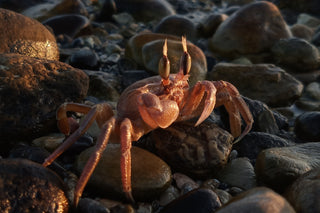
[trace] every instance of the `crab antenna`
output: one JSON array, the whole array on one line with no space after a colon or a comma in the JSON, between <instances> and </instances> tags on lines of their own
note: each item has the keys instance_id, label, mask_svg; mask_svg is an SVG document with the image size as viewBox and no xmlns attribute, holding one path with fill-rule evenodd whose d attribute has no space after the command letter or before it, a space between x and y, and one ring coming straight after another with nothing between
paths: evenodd
<instances>
[{"instance_id":1,"label":"crab antenna","mask_svg":"<svg viewBox=\"0 0 320 213\"><path fill-rule=\"evenodd\" d=\"M160 58L159 63L158 70L159 68L159 75L161 76L162 80L162 84L165 86L169 84L170 83L169 79L170 71L170 62L167 56L167 40L166 38L163 47L163 56Z\"/></svg>"},{"instance_id":2,"label":"crab antenna","mask_svg":"<svg viewBox=\"0 0 320 213\"><path fill-rule=\"evenodd\" d=\"M189 53L187 51L187 44L186 37L184 36L182 36L182 44L184 53L183 54L181 57L180 62L180 72L182 69L183 74L185 75L189 74L191 67L191 57Z\"/></svg>"}]
</instances>

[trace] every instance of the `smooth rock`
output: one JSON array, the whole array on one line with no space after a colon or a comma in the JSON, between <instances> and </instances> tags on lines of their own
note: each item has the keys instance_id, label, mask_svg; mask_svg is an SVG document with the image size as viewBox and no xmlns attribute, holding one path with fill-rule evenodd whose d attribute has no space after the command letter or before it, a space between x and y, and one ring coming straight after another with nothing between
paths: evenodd
<instances>
[{"instance_id":1,"label":"smooth rock","mask_svg":"<svg viewBox=\"0 0 320 213\"><path fill-rule=\"evenodd\" d=\"M41 58L52 60L59 60L59 52L54 35L45 27L37 21L12 11L0 8L0 27L1 31L0 38L0 53L16 53L32 57Z\"/></svg>"},{"instance_id":2,"label":"smooth rock","mask_svg":"<svg viewBox=\"0 0 320 213\"><path fill-rule=\"evenodd\" d=\"M314 30L307 26L302 24L294 24L294 25L290 27L290 29L292 33L293 36L299 38L307 40L309 42L310 42L314 34Z\"/></svg>"},{"instance_id":3,"label":"smooth rock","mask_svg":"<svg viewBox=\"0 0 320 213\"><path fill-rule=\"evenodd\" d=\"M165 208L160 211L162 213L175 213L179 212L190 213L195 213L193 212L202 213L213 212L220 207L221 207L221 203L217 195L212 191L208 189L199 188L192 191L182 196L168 204Z\"/></svg>"},{"instance_id":4,"label":"smooth rock","mask_svg":"<svg viewBox=\"0 0 320 213\"><path fill-rule=\"evenodd\" d=\"M132 193L135 200L142 201L149 201L159 196L170 185L171 179L171 171L166 163L156 156L143 149L133 146L131 150L132 158ZM97 193L115 199L125 199L125 196L122 190L121 176L120 171L120 157L121 153L119 144L109 144L103 154L97 167L96 168L89 181L88 186ZM90 155L91 155L95 148L89 148L80 154L76 164L76 169L81 172Z\"/></svg>"},{"instance_id":5,"label":"smooth rock","mask_svg":"<svg viewBox=\"0 0 320 213\"><path fill-rule=\"evenodd\" d=\"M117 0L116 3L117 10L120 12L127 12L131 14L136 20L140 21L149 22L147 21L159 20L166 16L172 15L176 14L173 8L170 3L169 3L165 0L143 0L145 1L137 0Z\"/></svg>"},{"instance_id":6,"label":"smooth rock","mask_svg":"<svg viewBox=\"0 0 320 213\"><path fill-rule=\"evenodd\" d=\"M227 184L230 186L235 186L245 190L248 190L255 187L256 185L256 181L254 169L248 158L236 158L228 163L219 173L218 175L218 179L222 182Z\"/></svg>"},{"instance_id":7,"label":"smooth rock","mask_svg":"<svg viewBox=\"0 0 320 213\"><path fill-rule=\"evenodd\" d=\"M0 196L0 212L46 212L50 213L63 212L68 212L69 204L64 192L64 186L62 180L55 173L39 164L27 160L19 159L1 159L0 164L0 177L1 181L0 188L1 191Z\"/></svg>"},{"instance_id":8,"label":"smooth rock","mask_svg":"<svg viewBox=\"0 0 320 213\"><path fill-rule=\"evenodd\" d=\"M302 24L312 28L317 28L320 24L320 19L310 15L303 13L302 13L298 16L297 23L298 24Z\"/></svg>"},{"instance_id":9,"label":"smooth rock","mask_svg":"<svg viewBox=\"0 0 320 213\"><path fill-rule=\"evenodd\" d=\"M151 136L150 139L155 145L158 155L164 160L174 169L179 172L186 174L192 177L202 178L211 177L219 172L226 164L231 150L233 138L231 134L215 125L214 123L208 122L204 122L194 128L194 122L179 122L181 123L176 123L165 129L157 129L151 132Z\"/></svg>"},{"instance_id":10,"label":"smooth rock","mask_svg":"<svg viewBox=\"0 0 320 213\"><path fill-rule=\"evenodd\" d=\"M210 47L213 52L223 57L232 58L236 58L243 55L249 56L259 54L263 52L268 52L275 42L282 38L288 38L292 35L290 31L282 17L280 12L274 4L266 1L262 1L249 4L243 7L233 14L220 25L210 41Z\"/></svg>"},{"instance_id":11,"label":"smooth rock","mask_svg":"<svg viewBox=\"0 0 320 213\"><path fill-rule=\"evenodd\" d=\"M215 33L217 29L220 25L222 23L228 18L228 16L224 14L211 14L199 24L199 30L202 36L206 37L210 37Z\"/></svg>"},{"instance_id":12,"label":"smooth rock","mask_svg":"<svg viewBox=\"0 0 320 213\"><path fill-rule=\"evenodd\" d=\"M320 212L320 205L319 201L320 195L320 168L316 168L300 176L288 189L285 194L286 199L288 200L297 212L306 213L313 213Z\"/></svg>"},{"instance_id":13,"label":"smooth rock","mask_svg":"<svg viewBox=\"0 0 320 213\"><path fill-rule=\"evenodd\" d=\"M305 92L307 95L308 96L315 100L320 101L320 83L318 82L313 82L309 84L305 87Z\"/></svg>"},{"instance_id":14,"label":"smooth rock","mask_svg":"<svg viewBox=\"0 0 320 213\"><path fill-rule=\"evenodd\" d=\"M42 22L43 25L46 25L50 27L53 31L56 36L60 35L62 34L67 35L72 38L83 29L89 26L89 22L90 23L88 18L82 15L74 14L63 14L65 15L60 15L54 16Z\"/></svg>"},{"instance_id":15,"label":"smooth rock","mask_svg":"<svg viewBox=\"0 0 320 213\"><path fill-rule=\"evenodd\" d=\"M303 72L305 72L316 69L320 67L320 55L318 50L315 46L303 39L297 38L290 38L288 39L282 39L277 41L271 49L275 62L285 67Z\"/></svg>"},{"instance_id":16,"label":"smooth rock","mask_svg":"<svg viewBox=\"0 0 320 213\"><path fill-rule=\"evenodd\" d=\"M17 54L0 54L0 83L1 87L0 94L1 103L0 112L0 136L4 144L6 141L12 143L17 140L31 140L52 131L56 129L56 110L63 102L70 101L78 102L85 97L87 93L89 80L86 74L80 70L74 68L67 64L61 62L34 58Z\"/></svg>"},{"instance_id":17,"label":"smooth rock","mask_svg":"<svg viewBox=\"0 0 320 213\"><path fill-rule=\"evenodd\" d=\"M297 137L302 140L307 141L312 141L316 142L316 141L320 142L320 112L316 111L312 111L314 112L306 112L298 116L296 120L295 119L295 124L294 131Z\"/></svg>"},{"instance_id":18,"label":"smooth rock","mask_svg":"<svg viewBox=\"0 0 320 213\"><path fill-rule=\"evenodd\" d=\"M81 50L72 54L70 58L69 64L74 67L82 69L89 69L94 70L98 69L99 65L99 59L97 55L93 50L89 49L81 49Z\"/></svg>"},{"instance_id":19,"label":"smooth rock","mask_svg":"<svg viewBox=\"0 0 320 213\"><path fill-rule=\"evenodd\" d=\"M196 82L204 80L206 76L207 72L207 63L206 58L202 50L192 43L187 44L188 53L190 54L192 63L191 66L189 81L190 85L194 85ZM159 60L162 56L162 51L163 45L165 40L155 40L144 45L142 49L142 56L145 67L155 75L159 74L158 68L159 66ZM182 46L181 41L177 41L167 40L168 50L168 57L170 61L170 73L178 73L180 66L180 58L183 53L183 49Z\"/></svg>"},{"instance_id":20,"label":"smooth rock","mask_svg":"<svg viewBox=\"0 0 320 213\"><path fill-rule=\"evenodd\" d=\"M320 166L320 159L319 155L320 149L320 143L315 142L313 143L306 143L288 147L284 147L272 148L264 150L259 154L256 161L255 170L258 182L266 185L277 191L281 192L302 174Z\"/></svg>"},{"instance_id":21,"label":"smooth rock","mask_svg":"<svg viewBox=\"0 0 320 213\"><path fill-rule=\"evenodd\" d=\"M187 39L188 37L188 40L195 41L195 40L197 36L197 29L195 23L186 17L182 16L175 15L171 16L168 16L162 19L155 27L154 32L157 33L169 34L181 37L182 36L186 36Z\"/></svg>"},{"instance_id":22,"label":"smooth rock","mask_svg":"<svg viewBox=\"0 0 320 213\"><path fill-rule=\"evenodd\" d=\"M263 187L257 187L242 193L233 199L228 203L218 210L216 213L245 213L249 212L260 213L295 213L295 211L289 203L280 195L276 193L270 189Z\"/></svg>"},{"instance_id":23,"label":"smooth rock","mask_svg":"<svg viewBox=\"0 0 320 213\"><path fill-rule=\"evenodd\" d=\"M301 95L303 88L303 84L292 76L286 72L282 69L271 64L263 64L245 65L225 63L219 63L214 67L213 71L209 72L207 76L207 80L224 80L229 82L233 84L239 91L239 93L252 99L259 100L265 103L269 106L275 107L276 106L286 106L291 104Z\"/></svg>"}]
</instances>

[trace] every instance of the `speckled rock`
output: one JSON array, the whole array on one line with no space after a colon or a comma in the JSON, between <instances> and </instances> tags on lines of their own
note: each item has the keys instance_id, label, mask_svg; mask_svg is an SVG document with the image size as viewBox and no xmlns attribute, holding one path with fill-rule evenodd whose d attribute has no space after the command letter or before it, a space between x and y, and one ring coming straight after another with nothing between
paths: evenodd
<instances>
[{"instance_id":1,"label":"speckled rock","mask_svg":"<svg viewBox=\"0 0 320 213\"><path fill-rule=\"evenodd\" d=\"M271 50L274 58L275 62L291 69L296 70L303 72L309 71L320 67L320 55L318 50L316 46L315 46L303 39L297 38L290 38L288 39L281 39L275 43Z\"/></svg>"},{"instance_id":2,"label":"speckled rock","mask_svg":"<svg viewBox=\"0 0 320 213\"><path fill-rule=\"evenodd\" d=\"M265 103L269 106L286 106L291 104L301 95L303 88L303 84L292 76L286 72L282 69L271 64L263 64L245 65L225 63L218 63L214 68L212 72L209 72L207 78L210 80L223 80L228 81L237 87L240 93L241 94L250 98L254 99L259 100Z\"/></svg>"},{"instance_id":3,"label":"speckled rock","mask_svg":"<svg viewBox=\"0 0 320 213\"><path fill-rule=\"evenodd\" d=\"M49 59L50 60L59 60L59 52L54 35L45 27L37 21L12 11L0 8L0 27L2 32L0 35L1 44L0 42L0 53L17 53L33 57Z\"/></svg>"},{"instance_id":4,"label":"speckled rock","mask_svg":"<svg viewBox=\"0 0 320 213\"><path fill-rule=\"evenodd\" d=\"M145 1L137 0L117 0L116 3L117 10L120 12L127 12L131 14L136 20L141 21L146 21L144 22L155 20L159 20L166 16L175 14L175 12L172 6L165 0L143 0Z\"/></svg>"},{"instance_id":5,"label":"speckled rock","mask_svg":"<svg viewBox=\"0 0 320 213\"><path fill-rule=\"evenodd\" d=\"M243 213L247 212L262 213L295 213L295 211L289 203L280 195L276 193L270 189L263 187L257 187L245 192L240 194L224 206L215 213Z\"/></svg>"},{"instance_id":6,"label":"speckled rock","mask_svg":"<svg viewBox=\"0 0 320 213\"><path fill-rule=\"evenodd\" d=\"M220 25L210 41L211 50L219 55L229 58L235 58L245 54L246 56L267 52L273 45L276 41L282 38L287 38L291 36L291 33L280 13L277 7L272 3L264 1L248 4L233 14Z\"/></svg>"},{"instance_id":7,"label":"speckled rock","mask_svg":"<svg viewBox=\"0 0 320 213\"><path fill-rule=\"evenodd\" d=\"M320 112L316 111L312 112L306 112L297 117L295 121L295 126L294 131L297 137L302 140L306 141L310 141L319 142L320 140Z\"/></svg>"},{"instance_id":8,"label":"speckled rock","mask_svg":"<svg viewBox=\"0 0 320 213\"><path fill-rule=\"evenodd\" d=\"M0 54L0 73L1 77L0 82L1 86L0 95L0 99L2 104L0 108L0 136L3 142L8 141L13 142L17 140L24 140L27 138L30 140L41 135L46 134L56 128L56 122L55 113L58 106L67 101L72 101L77 102L84 98L87 93L88 87L88 78L85 73L66 64L61 62L42 59L38 59L26 56L15 54Z\"/></svg>"},{"instance_id":9,"label":"speckled rock","mask_svg":"<svg viewBox=\"0 0 320 213\"><path fill-rule=\"evenodd\" d=\"M223 168L226 164L231 150L233 138L231 134L215 125L214 123L208 122L204 122L194 128L194 122L184 122L182 123L176 123L165 129L156 129L151 134L151 140L155 145L158 155L168 163L173 168L178 171L191 176L201 178L212 177L212 175L217 174L221 168Z\"/></svg>"},{"instance_id":10,"label":"speckled rock","mask_svg":"<svg viewBox=\"0 0 320 213\"><path fill-rule=\"evenodd\" d=\"M159 196L169 185L171 181L171 171L166 163L156 156L143 149L133 146L131 150L132 156L132 193L135 200L149 201ZM125 196L122 190L120 167L120 144L109 144L104 152L100 161L89 181L88 186L97 193L107 196L113 199L123 199ZM76 164L76 170L81 171L88 159L94 149L90 148L80 154Z\"/></svg>"},{"instance_id":11,"label":"speckled rock","mask_svg":"<svg viewBox=\"0 0 320 213\"><path fill-rule=\"evenodd\" d=\"M187 17L175 15L171 15L173 16L168 16L162 19L155 27L154 32L157 33L161 33L175 35L180 37L182 36L186 36L189 40L193 41L196 39L197 35L197 29L195 23L194 23L189 19Z\"/></svg>"},{"instance_id":12,"label":"speckled rock","mask_svg":"<svg viewBox=\"0 0 320 213\"><path fill-rule=\"evenodd\" d=\"M41 165L28 160L16 159L1 159L0 164L0 176L1 182L0 191L1 189L0 198L0 212L46 212L50 213L63 212L68 212L68 208L69 206L68 201L63 190L64 186L62 181L55 173L48 169L41 166Z\"/></svg>"},{"instance_id":13,"label":"speckled rock","mask_svg":"<svg viewBox=\"0 0 320 213\"><path fill-rule=\"evenodd\" d=\"M313 143L306 143L288 147L271 148L262 151L258 156L255 167L256 175L259 182L271 187L275 190L281 192L302 174L311 170L317 167L319 167L320 163L319 150L320 152L320 143L315 142Z\"/></svg>"},{"instance_id":14,"label":"speckled rock","mask_svg":"<svg viewBox=\"0 0 320 213\"><path fill-rule=\"evenodd\" d=\"M306 213L313 213L320 212L320 205L319 201L320 195L320 170L319 168L315 168L299 177L288 189L285 194L285 196L297 212Z\"/></svg>"}]
</instances>

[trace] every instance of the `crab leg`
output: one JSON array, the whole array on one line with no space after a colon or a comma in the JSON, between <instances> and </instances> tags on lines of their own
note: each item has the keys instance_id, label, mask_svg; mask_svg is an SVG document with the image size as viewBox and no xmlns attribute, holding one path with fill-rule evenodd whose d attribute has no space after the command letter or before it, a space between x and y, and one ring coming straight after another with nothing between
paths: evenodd
<instances>
[{"instance_id":1,"label":"crab leg","mask_svg":"<svg viewBox=\"0 0 320 213\"><path fill-rule=\"evenodd\" d=\"M215 87L212 82L208 81L200 81L202 82L197 82L195 86L191 89L192 90L183 96L187 97L182 103L182 109L180 113L180 115L181 115L179 120L186 120L193 117L198 114L201 116L199 118L195 125L196 126L203 122L211 113L215 106L216 98L215 99L216 91L217 91ZM203 110L199 114L199 109L197 109L202 101L202 100L205 96Z\"/></svg>"},{"instance_id":2,"label":"crab leg","mask_svg":"<svg viewBox=\"0 0 320 213\"><path fill-rule=\"evenodd\" d=\"M251 113L243 99L241 97L238 91L231 83L224 81L215 81L213 83L217 89L217 106L224 105L229 115L229 119L231 132L234 137L238 137L234 143L240 141L251 129L253 122L253 118ZM245 130L241 133L241 116L242 116L247 126L246 126Z\"/></svg>"},{"instance_id":3,"label":"crab leg","mask_svg":"<svg viewBox=\"0 0 320 213\"><path fill-rule=\"evenodd\" d=\"M130 200L134 204L134 200L132 195L131 178L131 159L132 135L133 129L131 121L127 118L121 122L120 129L121 152L121 158L120 162L122 183L123 190L128 200Z\"/></svg>"}]
</instances>

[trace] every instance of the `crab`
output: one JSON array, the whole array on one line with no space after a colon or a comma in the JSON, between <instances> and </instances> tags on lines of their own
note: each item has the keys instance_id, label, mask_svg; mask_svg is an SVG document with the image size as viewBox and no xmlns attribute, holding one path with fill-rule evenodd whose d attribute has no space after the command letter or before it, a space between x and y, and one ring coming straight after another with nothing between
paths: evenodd
<instances>
[{"instance_id":1,"label":"crab","mask_svg":"<svg viewBox=\"0 0 320 213\"><path fill-rule=\"evenodd\" d=\"M109 140L121 142L121 161L120 163L122 188L124 193L129 201L134 202L131 185L131 150L132 142L137 140L147 133L157 128L168 128L172 123L187 120L198 117L195 127L199 125L210 115L214 108L219 106L224 105L229 115L231 133L234 137L238 137L236 142L245 136L251 129L253 122L252 114L236 88L232 84L225 81L199 81L191 88L189 87L188 80L191 67L191 58L187 50L187 42L185 37L182 37L182 41L183 53L180 60L180 66L179 71L175 74L170 74L170 62L167 56L167 40L165 40L163 48L163 55L160 59L159 64L159 76L150 77L139 81L129 86L120 96L117 106L117 113L114 114L112 108L106 103L99 104L92 106L76 103L65 103L60 106L57 111L58 126L60 130L66 137L65 142L59 147L44 161L43 166L48 166L60 155L74 143L79 137L85 133L95 120L101 129L101 133L97 140L94 153L90 157L83 170L75 189L74 200L74 205L77 206L79 199L103 152L107 145ZM67 111L71 111L86 114L84 120L77 126L74 119L67 116ZM247 125L241 133L241 116Z\"/></svg>"}]
</instances>

